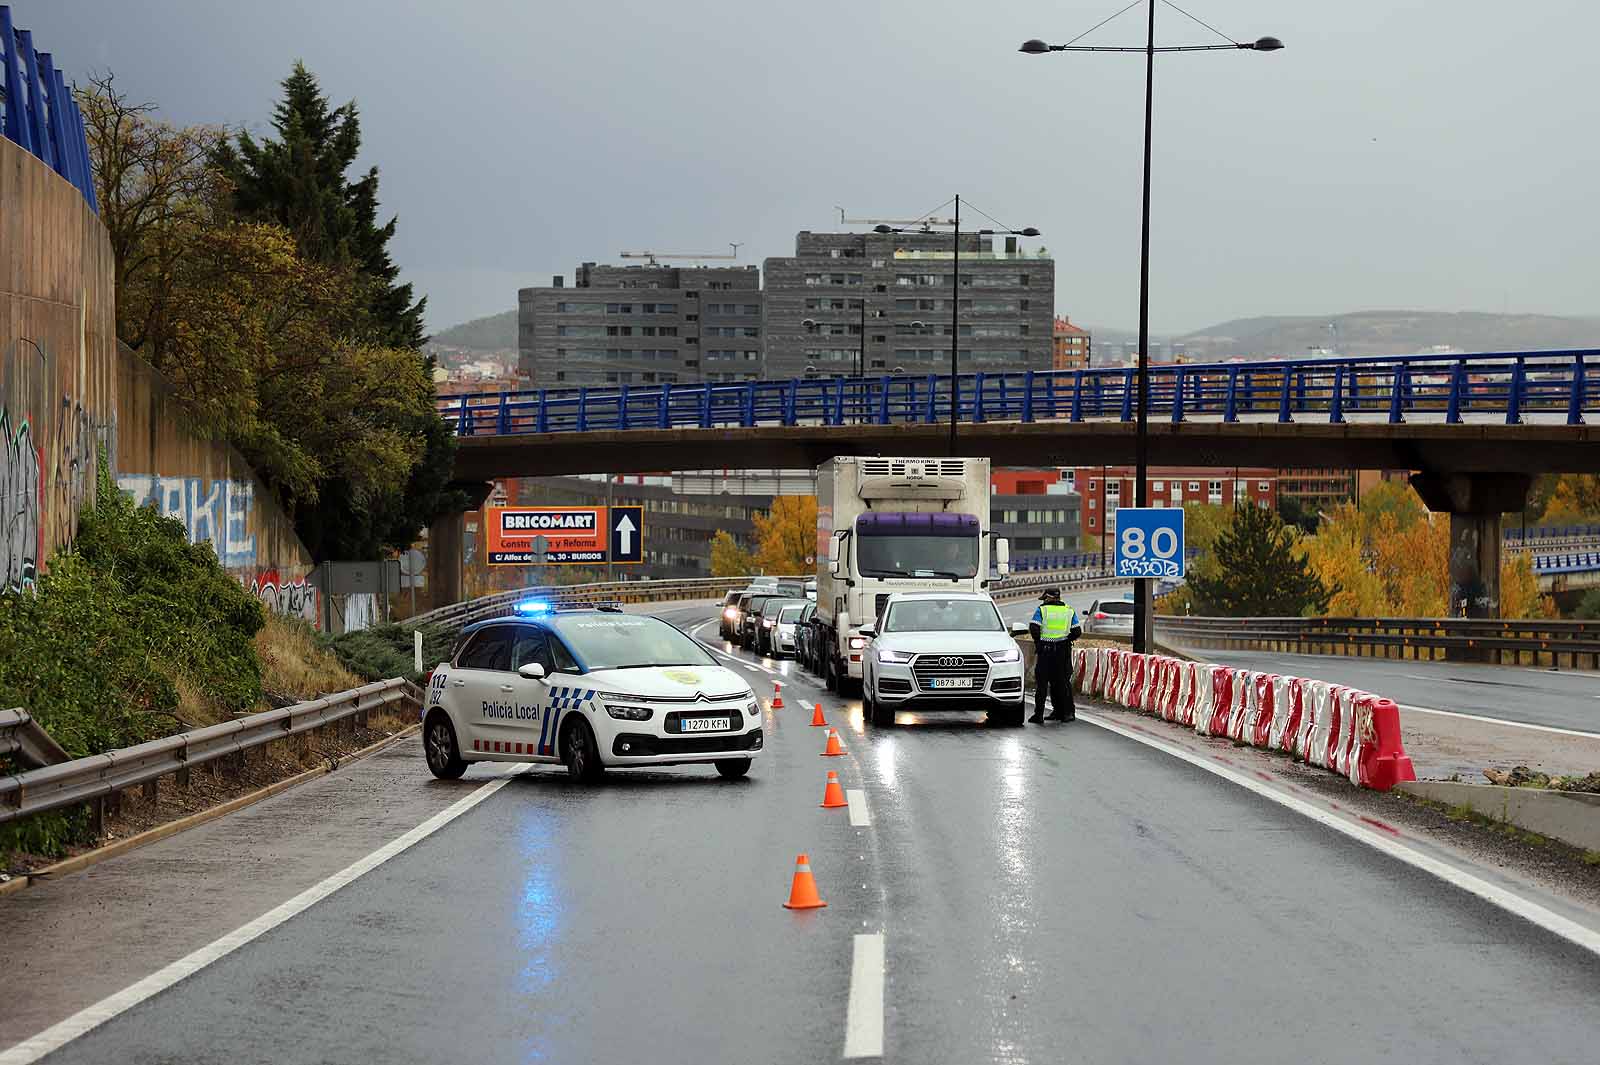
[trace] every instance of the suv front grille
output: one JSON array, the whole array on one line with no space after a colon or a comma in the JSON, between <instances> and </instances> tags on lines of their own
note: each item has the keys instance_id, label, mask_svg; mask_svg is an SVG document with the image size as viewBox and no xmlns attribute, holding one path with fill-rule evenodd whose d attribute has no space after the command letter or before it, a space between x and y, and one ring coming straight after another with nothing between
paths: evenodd
<instances>
[{"instance_id":1,"label":"suv front grille","mask_svg":"<svg viewBox=\"0 0 1600 1065\"><path fill-rule=\"evenodd\" d=\"M912 671L920 691L956 695L984 690L989 670L989 662L985 655L949 655L925 654L917 656L912 665ZM971 686L962 688L934 688L931 682L937 678L971 677Z\"/></svg>"}]
</instances>

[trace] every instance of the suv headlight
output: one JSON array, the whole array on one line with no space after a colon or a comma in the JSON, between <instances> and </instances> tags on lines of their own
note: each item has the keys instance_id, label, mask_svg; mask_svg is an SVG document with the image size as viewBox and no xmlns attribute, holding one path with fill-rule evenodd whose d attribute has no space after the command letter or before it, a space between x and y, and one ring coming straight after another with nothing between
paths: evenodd
<instances>
[{"instance_id":1,"label":"suv headlight","mask_svg":"<svg viewBox=\"0 0 1600 1065\"><path fill-rule=\"evenodd\" d=\"M1015 647L997 651L988 652L987 657L994 662L1013 662L1021 660L1020 650Z\"/></svg>"},{"instance_id":2,"label":"suv headlight","mask_svg":"<svg viewBox=\"0 0 1600 1065\"><path fill-rule=\"evenodd\" d=\"M606 703L605 708L609 716L615 719L638 721L650 720L653 716L653 708L637 706L612 704Z\"/></svg>"},{"instance_id":3,"label":"suv headlight","mask_svg":"<svg viewBox=\"0 0 1600 1065\"><path fill-rule=\"evenodd\" d=\"M881 648L876 653L877 660L881 663L909 663L912 659L912 654Z\"/></svg>"}]
</instances>

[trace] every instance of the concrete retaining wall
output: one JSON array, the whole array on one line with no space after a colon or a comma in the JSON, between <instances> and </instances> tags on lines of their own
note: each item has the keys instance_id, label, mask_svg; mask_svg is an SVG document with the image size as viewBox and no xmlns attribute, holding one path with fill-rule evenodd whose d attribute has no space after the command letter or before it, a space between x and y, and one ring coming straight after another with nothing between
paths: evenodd
<instances>
[{"instance_id":1,"label":"concrete retaining wall","mask_svg":"<svg viewBox=\"0 0 1600 1065\"><path fill-rule=\"evenodd\" d=\"M231 446L189 430L179 399L165 379L115 339L114 261L107 232L75 188L32 155L0 137L0 591L29 589L55 552L71 545L81 507L94 499L97 453L104 447L120 488L183 521L192 542L211 541L224 566L273 609L320 623L319 597L309 580L313 561L270 491ZM374 614L370 596L357 603L340 602L333 628L360 627Z\"/></svg>"}]
</instances>

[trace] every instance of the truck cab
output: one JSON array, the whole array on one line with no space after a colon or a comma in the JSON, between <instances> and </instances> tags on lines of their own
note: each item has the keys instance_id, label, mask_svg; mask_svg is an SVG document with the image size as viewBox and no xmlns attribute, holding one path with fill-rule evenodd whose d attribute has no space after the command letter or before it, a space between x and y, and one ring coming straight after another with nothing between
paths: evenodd
<instances>
[{"instance_id":1,"label":"truck cab","mask_svg":"<svg viewBox=\"0 0 1600 1065\"><path fill-rule=\"evenodd\" d=\"M984 458L909 459L841 456L822 465L818 475L818 543L817 610L812 620L814 644L829 689L844 691L859 685L867 640L858 634L861 627L872 623L891 594L902 591L982 591L1008 571L1008 545L989 530L990 463Z\"/></svg>"}]
</instances>

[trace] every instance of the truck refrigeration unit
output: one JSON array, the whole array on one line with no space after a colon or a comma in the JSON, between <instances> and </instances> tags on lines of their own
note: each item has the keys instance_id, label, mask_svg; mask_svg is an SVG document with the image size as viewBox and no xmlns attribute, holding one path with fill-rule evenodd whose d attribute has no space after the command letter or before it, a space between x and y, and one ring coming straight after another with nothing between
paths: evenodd
<instances>
[{"instance_id":1,"label":"truck refrigeration unit","mask_svg":"<svg viewBox=\"0 0 1600 1065\"><path fill-rule=\"evenodd\" d=\"M990 520L990 461L986 458L926 458L837 457L820 466L817 479L818 516L816 645L828 688L835 691L859 690L866 639L858 634L861 627L874 621L891 592L919 590L981 591L1009 571L1008 541L993 536Z\"/></svg>"}]
</instances>

